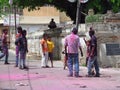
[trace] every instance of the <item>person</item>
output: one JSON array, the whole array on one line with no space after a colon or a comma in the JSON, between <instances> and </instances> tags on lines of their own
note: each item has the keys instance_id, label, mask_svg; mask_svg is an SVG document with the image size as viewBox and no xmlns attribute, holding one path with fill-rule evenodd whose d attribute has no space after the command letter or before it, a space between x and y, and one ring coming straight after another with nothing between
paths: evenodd
<instances>
[{"instance_id":1,"label":"person","mask_svg":"<svg viewBox=\"0 0 120 90\"><path fill-rule=\"evenodd\" d=\"M97 39L95 35L94 36L95 32L91 26L89 32L90 39L91 37L90 50L88 62L88 67L87 65L88 69L88 76L91 77L92 75L91 71L93 64L95 68L96 73L95 76L96 77L100 77L99 71L99 67L97 59Z\"/></svg>"},{"instance_id":2,"label":"person","mask_svg":"<svg viewBox=\"0 0 120 90\"><path fill-rule=\"evenodd\" d=\"M63 69L65 70L68 65L67 66L68 57L66 52L65 54L65 50L61 52L63 53L61 54L64 54L64 59L63 63L64 61L64 65Z\"/></svg>"},{"instance_id":3,"label":"person","mask_svg":"<svg viewBox=\"0 0 120 90\"><path fill-rule=\"evenodd\" d=\"M48 68L49 67L48 64L48 49L47 38L47 34L45 33L44 32L42 40L40 40L40 43L42 48L42 52L41 56L42 54L41 67L44 68Z\"/></svg>"},{"instance_id":4,"label":"person","mask_svg":"<svg viewBox=\"0 0 120 90\"><path fill-rule=\"evenodd\" d=\"M18 67L19 57L19 44L15 44L16 46L16 60L15 67ZM18 28L17 26L18 33L16 35L16 41L14 42L17 42L18 38L20 38L22 35L22 27L20 25Z\"/></svg>"},{"instance_id":5,"label":"person","mask_svg":"<svg viewBox=\"0 0 120 90\"><path fill-rule=\"evenodd\" d=\"M7 29L3 29L2 40L2 52L4 52L0 55L0 59L4 57L5 55L5 60L4 64L9 64L8 61L9 52L8 51L8 43L11 43L7 41L7 37L8 31Z\"/></svg>"},{"instance_id":6,"label":"person","mask_svg":"<svg viewBox=\"0 0 120 90\"><path fill-rule=\"evenodd\" d=\"M84 37L84 41L87 47L86 60L85 66L86 65L87 67L87 64L90 52L90 40L88 40L86 41Z\"/></svg>"},{"instance_id":7,"label":"person","mask_svg":"<svg viewBox=\"0 0 120 90\"><path fill-rule=\"evenodd\" d=\"M48 26L50 29L53 29L57 27L55 22L53 18L52 18Z\"/></svg>"},{"instance_id":8,"label":"person","mask_svg":"<svg viewBox=\"0 0 120 90\"><path fill-rule=\"evenodd\" d=\"M86 55L87 53L86 58L86 67L88 65L88 61L90 54L90 45L91 41L89 40L86 41L84 37L84 39L85 43L87 47L87 51ZM91 74L94 75L95 74L94 69L94 65L92 65Z\"/></svg>"},{"instance_id":9,"label":"person","mask_svg":"<svg viewBox=\"0 0 120 90\"><path fill-rule=\"evenodd\" d=\"M26 65L26 53L28 52L27 41L26 34L27 34L26 30L23 30L22 32L22 36L18 38L19 49L20 53L20 63L19 68L22 69L28 69L28 67Z\"/></svg>"},{"instance_id":10,"label":"person","mask_svg":"<svg viewBox=\"0 0 120 90\"><path fill-rule=\"evenodd\" d=\"M78 50L79 48L81 52L81 56L83 56L83 54L80 42L79 37L77 34L78 32L77 28L73 28L72 33L69 35L65 37L65 51L66 53L68 48L68 63L69 75L67 76L72 77L73 75L73 64L74 66L75 71L74 74L75 77L79 77L79 56L78 52L79 54Z\"/></svg>"},{"instance_id":11,"label":"person","mask_svg":"<svg viewBox=\"0 0 120 90\"><path fill-rule=\"evenodd\" d=\"M2 35L0 35L0 50L2 53Z\"/></svg>"},{"instance_id":12,"label":"person","mask_svg":"<svg viewBox=\"0 0 120 90\"><path fill-rule=\"evenodd\" d=\"M51 66L53 69L53 53L54 45L53 41L52 41L50 36L48 36L47 45L48 43L48 60L49 58L51 62Z\"/></svg>"},{"instance_id":13,"label":"person","mask_svg":"<svg viewBox=\"0 0 120 90\"><path fill-rule=\"evenodd\" d=\"M65 51L66 50L62 51L62 54L64 54L64 62L63 60L64 64L63 70L64 69L65 71L66 67L68 67L67 63L68 59L68 54L67 49L65 53Z\"/></svg>"}]
</instances>

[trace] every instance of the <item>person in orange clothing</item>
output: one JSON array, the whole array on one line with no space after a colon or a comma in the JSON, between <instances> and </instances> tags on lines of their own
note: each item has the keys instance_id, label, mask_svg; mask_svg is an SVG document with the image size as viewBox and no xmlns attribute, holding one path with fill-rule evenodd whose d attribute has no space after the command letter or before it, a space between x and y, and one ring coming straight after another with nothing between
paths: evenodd
<instances>
[{"instance_id":1,"label":"person in orange clothing","mask_svg":"<svg viewBox=\"0 0 120 90\"><path fill-rule=\"evenodd\" d=\"M48 60L49 58L51 62L51 66L53 69L53 53L54 45L53 41L52 41L50 36L48 36L47 45L48 43Z\"/></svg>"},{"instance_id":2,"label":"person in orange clothing","mask_svg":"<svg viewBox=\"0 0 120 90\"><path fill-rule=\"evenodd\" d=\"M42 40L40 40L41 48L42 46L42 55L41 53L42 58L41 63L41 67L44 68L49 67L48 64L48 49L47 38L47 34L45 33L44 32Z\"/></svg>"}]
</instances>

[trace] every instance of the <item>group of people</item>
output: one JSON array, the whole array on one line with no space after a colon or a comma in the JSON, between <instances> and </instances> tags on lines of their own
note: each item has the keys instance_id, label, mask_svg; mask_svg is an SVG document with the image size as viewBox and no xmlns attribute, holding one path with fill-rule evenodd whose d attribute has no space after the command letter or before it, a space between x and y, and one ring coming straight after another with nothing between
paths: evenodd
<instances>
[{"instance_id":1,"label":"group of people","mask_svg":"<svg viewBox=\"0 0 120 90\"><path fill-rule=\"evenodd\" d=\"M77 28L73 28L71 34L67 35L65 38L64 46L65 50L64 52L67 57L66 56L67 61L65 62L68 68L69 72L69 77L73 77L73 76L77 77L81 76L79 74L79 49L81 53L81 56L83 56L83 54L79 37L77 34L78 32ZM89 32L90 40L87 41L84 39L85 43L86 41L87 48L87 55L86 62L88 70L88 77L92 77L94 75L95 77L99 77L100 75L99 71L99 67L97 59L97 39L95 35L95 32L91 26ZM21 69L28 69L27 65L26 64L26 55L28 51L28 47L26 35L27 33L25 29L24 31L20 25L18 28L17 26L17 31L15 43L16 47L16 58L15 67L19 67ZM48 34L44 33L43 36L43 37L40 41L41 48L42 52L41 56L42 56L41 62L41 66L42 68L46 68L50 67L49 65L48 67L48 60L52 61L51 62L51 66L52 68L53 66L53 54L54 44L51 38ZM6 29L3 30L2 39L2 52L4 52L0 55L0 59L5 56L5 63L3 64L9 64L8 61L8 44L11 43L7 41L7 34L8 30ZM93 75L92 70L94 68L95 68L95 72ZM74 66L74 70L73 68Z\"/></svg>"},{"instance_id":2,"label":"group of people","mask_svg":"<svg viewBox=\"0 0 120 90\"><path fill-rule=\"evenodd\" d=\"M78 48L79 48L81 52L81 56L83 56L83 51L82 53L81 45L79 40L79 36L77 35L78 31L77 28L73 28L72 32L71 34L66 36L65 39L65 44L64 42L65 49L65 53L67 56L67 66L69 70L69 75L67 76L72 77L73 77L73 75L76 77L80 77L79 72L79 53ZM99 68L98 62L97 59L97 39L95 35L95 32L91 26L89 32L90 40L87 41L84 39L86 43L87 47L87 55L86 62L88 70L88 72L87 76L90 77L94 77L92 76L99 77L100 77ZM94 75L92 69L95 68L95 72ZM74 69L73 71L73 67L74 65Z\"/></svg>"},{"instance_id":3,"label":"group of people","mask_svg":"<svg viewBox=\"0 0 120 90\"><path fill-rule=\"evenodd\" d=\"M26 34L27 34L26 30L22 30L22 27L18 27L17 29L18 31L16 35L15 46L16 44L16 58L15 67L19 67L21 69L28 69L28 67L26 65L26 53L28 52L27 43ZM4 64L11 64L8 62L8 58L9 52L8 51L8 47L10 43L11 42L7 40L8 38L7 39L8 33L8 29L3 29L2 38L1 36L2 42L2 53L0 55L0 59L4 57L5 55L5 60Z\"/></svg>"},{"instance_id":4,"label":"group of people","mask_svg":"<svg viewBox=\"0 0 120 90\"><path fill-rule=\"evenodd\" d=\"M48 60L52 61L51 62L51 67L53 67L53 53L54 45L53 41L52 41L50 36L48 34L44 33L43 36L44 37L40 40L40 44L42 48L42 50L41 57L42 55L41 63L41 67L44 68L48 68L49 67L48 64Z\"/></svg>"},{"instance_id":5,"label":"group of people","mask_svg":"<svg viewBox=\"0 0 120 90\"><path fill-rule=\"evenodd\" d=\"M16 60L15 67L19 67L21 69L28 69L27 65L26 64L26 55L28 51L28 47L27 40L26 36L27 32L25 29L24 31L20 25L18 28L17 26L18 33L17 31L15 43L16 47Z\"/></svg>"}]
</instances>

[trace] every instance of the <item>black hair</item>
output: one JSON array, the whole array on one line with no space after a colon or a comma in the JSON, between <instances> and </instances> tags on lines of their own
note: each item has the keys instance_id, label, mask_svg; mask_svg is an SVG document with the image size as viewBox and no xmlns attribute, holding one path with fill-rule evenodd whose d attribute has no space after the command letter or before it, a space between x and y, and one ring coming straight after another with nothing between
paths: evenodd
<instances>
[{"instance_id":1,"label":"black hair","mask_svg":"<svg viewBox=\"0 0 120 90\"><path fill-rule=\"evenodd\" d=\"M24 30L23 29L23 33L26 33L28 31Z\"/></svg>"},{"instance_id":2,"label":"black hair","mask_svg":"<svg viewBox=\"0 0 120 90\"><path fill-rule=\"evenodd\" d=\"M48 36L45 32L43 35L43 37L47 37Z\"/></svg>"},{"instance_id":3,"label":"black hair","mask_svg":"<svg viewBox=\"0 0 120 90\"><path fill-rule=\"evenodd\" d=\"M6 28L2 30L3 32L4 33L8 30Z\"/></svg>"},{"instance_id":4,"label":"black hair","mask_svg":"<svg viewBox=\"0 0 120 90\"><path fill-rule=\"evenodd\" d=\"M94 35L95 33L95 31L94 30L90 30L89 33L89 34Z\"/></svg>"},{"instance_id":5,"label":"black hair","mask_svg":"<svg viewBox=\"0 0 120 90\"><path fill-rule=\"evenodd\" d=\"M22 32L22 27L20 26L17 27L18 33Z\"/></svg>"},{"instance_id":6,"label":"black hair","mask_svg":"<svg viewBox=\"0 0 120 90\"><path fill-rule=\"evenodd\" d=\"M73 28L72 32L75 34L79 33L78 32L77 28Z\"/></svg>"}]
</instances>

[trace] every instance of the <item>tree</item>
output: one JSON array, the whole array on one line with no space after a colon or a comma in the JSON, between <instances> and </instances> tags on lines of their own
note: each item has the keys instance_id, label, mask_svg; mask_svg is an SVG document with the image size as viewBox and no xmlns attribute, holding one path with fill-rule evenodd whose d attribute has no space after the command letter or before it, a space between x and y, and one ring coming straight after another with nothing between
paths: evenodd
<instances>
[{"instance_id":1,"label":"tree","mask_svg":"<svg viewBox=\"0 0 120 90\"><path fill-rule=\"evenodd\" d=\"M46 4L54 5L55 7L61 11L65 11L68 16L70 16L70 17L74 22L76 19L76 14L77 2L71 3L67 0L23 0L25 1L21 0L13 0L13 5L18 5L16 6L24 8L28 7L29 10L39 9L40 7ZM111 8L114 12L118 12L120 9L120 0L89 0L87 3L83 4L82 3L80 8L82 13L79 14L81 14L81 18L80 21L83 22L85 21L83 21L85 17L85 15L83 13L87 13L89 9L92 9L90 8L94 9L95 13L106 13L108 9L109 11ZM1 0L1 1L5 1L4 0ZM5 0L6 1L7 1L9 0Z\"/></svg>"},{"instance_id":2,"label":"tree","mask_svg":"<svg viewBox=\"0 0 120 90\"><path fill-rule=\"evenodd\" d=\"M1 19L2 15L5 15L5 13L3 9L4 9L4 6L9 6L8 1L9 0L0 0L0 17Z\"/></svg>"}]
</instances>

